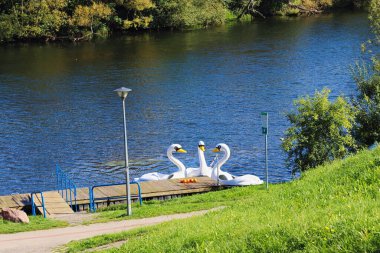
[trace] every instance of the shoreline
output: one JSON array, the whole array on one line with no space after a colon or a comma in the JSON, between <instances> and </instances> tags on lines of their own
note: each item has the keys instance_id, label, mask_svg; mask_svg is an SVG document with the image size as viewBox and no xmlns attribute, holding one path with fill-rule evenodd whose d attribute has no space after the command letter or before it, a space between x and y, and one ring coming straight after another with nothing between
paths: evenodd
<instances>
[{"instance_id":1,"label":"shoreline","mask_svg":"<svg viewBox=\"0 0 380 253\"><path fill-rule=\"evenodd\" d=\"M196 26L183 28L169 27L160 28L156 27L123 31L119 30L110 30L104 37L103 35L99 36L95 34L92 35L87 38L80 38L80 39L66 35L60 36L48 36L37 38L32 38L32 37L17 39L6 41L0 39L0 47L4 47L9 45L50 44L48 43L60 44L79 44L85 42L91 42L105 40L126 36L135 36L153 33L167 33L171 32L178 33L182 33L200 30L206 30L224 26L235 25L241 23L256 23L270 21L277 21L277 19L297 19L301 18L304 19L312 17L317 17L342 13L359 13L368 12L364 6L360 8L352 6L346 7L333 7L322 10L321 9L310 14L300 12L296 14L292 12L279 14L274 12L264 12L266 16L252 16L248 14L243 15L239 20L236 14L231 14L234 18L226 17L222 23L217 25L212 25L204 27L198 27Z\"/></svg>"}]
</instances>

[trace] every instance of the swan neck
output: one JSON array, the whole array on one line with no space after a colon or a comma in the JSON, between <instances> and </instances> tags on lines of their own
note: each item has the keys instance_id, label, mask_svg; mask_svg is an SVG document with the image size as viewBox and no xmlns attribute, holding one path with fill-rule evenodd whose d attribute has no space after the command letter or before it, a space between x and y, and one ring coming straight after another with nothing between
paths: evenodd
<instances>
[{"instance_id":1,"label":"swan neck","mask_svg":"<svg viewBox=\"0 0 380 253\"><path fill-rule=\"evenodd\" d=\"M221 168L226 162L229 159L230 155L230 151L227 149L226 149L222 151L224 151L224 156L218 161L216 165L212 171L212 177L217 180L219 174L220 175L221 173Z\"/></svg>"},{"instance_id":2,"label":"swan neck","mask_svg":"<svg viewBox=\"0 0 380 253\"><path fill-rule=\"evenodd\" d=\"M198 147L198 152L199 160L200 168L202 173L206 171L203 171L208 167L205 159L204 151L203 151L199 148Z\"/></svg>"},{"instance_id":3,"label":"swan neck","mask_svg":"<svg viewBox=\"0 0 380 253\"><path fill-rule=\"evenodd\" d=\"M230 157L230 151L231 150L227 149L222 150L224 151L224 155L220 160L218 163L219 171L220 169L226 162Z\"/></svg>"},{"instance_id":4,"label":"swan neck","mask_svg":"<svg viewBox=\"0 0 380 253\"><path fill-rule=\"evenodd\" d=\"M169 160L177 166L179 170L177 171L181 172L185 172L186 171L186 167L184 165L180 160L175 157L174 156L172 151L168 150L167 152L167 156Z\"/></svg>"}]
</instances>

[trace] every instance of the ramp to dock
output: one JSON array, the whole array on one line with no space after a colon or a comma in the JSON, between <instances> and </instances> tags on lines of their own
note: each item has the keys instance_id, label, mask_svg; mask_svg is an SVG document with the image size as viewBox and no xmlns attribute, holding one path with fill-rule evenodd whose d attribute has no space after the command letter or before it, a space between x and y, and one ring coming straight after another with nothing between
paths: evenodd
<instances>
[{"instance_id":1,"label":"ramp to dock","mask_svg":"<svg viewBox=\"0 0 380 253\"><path fill-rule=\"evenodd\" d=\"M50 191L48 192L44 192L43 194L46 213L47 217L48 216L60 214L70 214L74 213L70 206L69 206L59 193L55 191ZM35 202L38 207L38 209L42 214L43 212L42 203L40 194L36 194L35 197Z\"/></svg>"}]
</instances>

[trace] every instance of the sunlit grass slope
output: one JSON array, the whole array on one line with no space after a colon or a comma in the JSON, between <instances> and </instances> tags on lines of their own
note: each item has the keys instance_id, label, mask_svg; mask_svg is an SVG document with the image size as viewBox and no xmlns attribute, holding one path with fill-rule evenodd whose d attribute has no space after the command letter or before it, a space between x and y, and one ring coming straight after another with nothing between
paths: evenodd
<instances>
[{"instance_id":1,"label":"sunlit grass slope","mask_svg":"<svg viewBox=\"0 0 380 253\"><path fill-rule=\"evenodd\" d=\"M341 161L337 161L304 173L301 179L289 183L269 186L271 191L267 192L261 187L252 187L238 188L180 199L173 202L177 205L186 205L212 207L218 204L228 206L222 210L213 212L204 216L170 222L158 226L105 236L96 237L88 240L69 244L68 251L75 252L120 240L128 240L118 249L107 249L111 252L295 252L380 252L380 148L373 151L365 151Z\"/></svg>"}]
</instances>

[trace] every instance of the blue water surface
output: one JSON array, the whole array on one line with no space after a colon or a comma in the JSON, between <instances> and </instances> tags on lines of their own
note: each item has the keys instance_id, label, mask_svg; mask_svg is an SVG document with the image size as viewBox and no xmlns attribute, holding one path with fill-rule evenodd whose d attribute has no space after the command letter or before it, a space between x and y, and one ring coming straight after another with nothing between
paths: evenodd
<instances>
[{"instance_id":1,"label":"blue water surface","mask_svg":"<svg viewBox=\"0 0 380 253\"><path fill-rule=\"evenodd\" d=\"M268 110L270 119L269 140L269 178L272 183L290 180L291 174L285 163L285 156L280 147L280 139L288 125L284 114L292 108L292 101L299 96L309 94L326 86L332 89L333 96L355 94L355 86L350 73L350 66L361 57L360 44L369 37L368 21L365 13L351 12L290 19L269 19L252 23L232 24L205 30L178 32L155 32L111 38L107 40L75 44L66 43L1 46L0 52L0 195L51 189L55 188L55 164L59 163L79 187L124 181L123 166L123 131L121 102L112 90L121 86L129 87L133 90L127 98L127 112L129 148L133 177L152 171L174 172L175 168L166 158L166 148L173 143L180 143L189 153L177 155L189 167L198 166L197 145L199 140L205 141L207 147L206 158L210 163L214 155L211 151L216 144L223 142L230 146L233 155L223 169L238 175L249 173L264 177L264 138L261 132L260 112Z\"/></svg>"}]
</instances>

